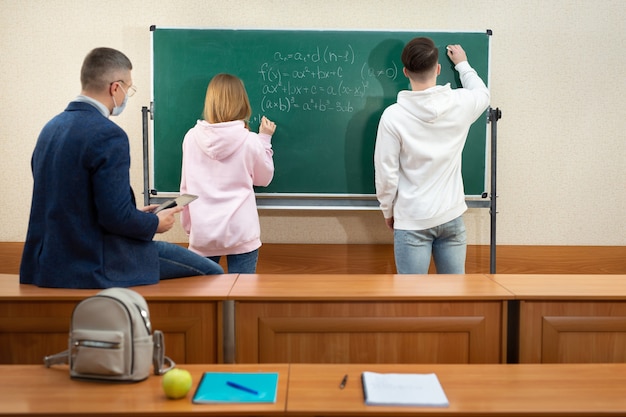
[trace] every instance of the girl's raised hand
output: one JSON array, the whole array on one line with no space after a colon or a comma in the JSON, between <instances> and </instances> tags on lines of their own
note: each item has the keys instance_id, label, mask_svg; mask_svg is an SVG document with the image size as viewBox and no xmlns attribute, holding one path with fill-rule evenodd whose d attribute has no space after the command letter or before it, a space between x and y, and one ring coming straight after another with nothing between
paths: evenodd
<instances>
[{"instance_id":1,"label":"girl's raised hand","mask_svg":"<svg viewBox=\"0 0 626 417\"><path fill-rule=\"evenodd\" d=\"M259 128L259 133L265 133L263 134L273 135L276 129L276 124L264 116L261 118L261 122Z\"/></svg>"}]
</instances>

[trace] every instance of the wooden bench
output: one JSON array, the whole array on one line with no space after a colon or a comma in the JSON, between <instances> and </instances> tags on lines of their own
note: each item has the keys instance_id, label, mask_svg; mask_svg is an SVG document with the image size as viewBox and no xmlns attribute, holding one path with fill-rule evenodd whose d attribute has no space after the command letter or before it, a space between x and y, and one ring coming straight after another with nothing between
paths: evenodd
<instances>
[{"instance_id":1,"label":"wooden bench","mask_svg":"<svg viewBox=\"0 0 626 417\"><path fill-rule=\"evenodd\" d=\"M132 287L148 300L154 328L165 332L166 354L178 363L220 363L225 362L250 363L317 362L375 363L379 362L500 363L506 359L504 336L506 301L513 297L508 291L483 275L445 276L428 275L416 276L371 275L267 274L256 275L192 277L163 281L155 285ZM18 284L18 275L0 275L0 360L4 363L42 363L43 356L66 349L71 313L76 303L98 290L54 289ZM419 339L423 347L416 350L412 344Z\"/></svg>"},{"instance_id":2,"label":"wooden bench","mask_svg":"<svg viewBox=\"0 0 626 417\"><path fill-rule=\"evenodd\" d=\"M511 344L519 348L518 354L510 358L511 362L528 363L626 363L626 280L626 275L581 275L533 274L517 275L497 274L491 278L515 295L516 304L511 313L519 316L517 322L519 341Z\"/></svg>"},{"instance_id":3,"label":"wooden bench","mask_svg":"<svg viewBox=\"0 0 626 417\"><path fill-rule=\"evenodd\" d=\"M240 275L229 296L234 303L236 363L442 363L500 363L506 361L506 322L507 302L514 298L510 292L484 275L477 274L457 275L303 274L296 275L278 274Z\"/></svg>"},{"instance_id":4,"label":"wooden bench","mask_svg":"<svg viewBox=\"0 0 626 417\"><path fill-rule=\"evenodd\" d=\"M303 363L517 363L626 362L626 275L489 275L477 274L455 275L325 274L260 274L256 275L227 275L183 278L134 288L148 300L155 329L165 331L166 353L178 363ZM52 289L19 284L18 275L0 275L0 362L5 363L40 364L44 356L66 349L71 311L77 303L98 290Z\"/></svg>"},{"instance_id":5,"label":"wooden bench","mask_svg":"<svg viewBox=\"0 0 626 417\"><path fill-rule=\"evenodd\" d=\"M222 302L226 299L237 275L220 275L216 276L190 277L179 280L166 280L154 285L131 287L146 298L149 305L153 328L165 332L166 354L178 363L217 363L222 361ZM30 285L20 285L17 275L2 274L0 278L0 363L42 364L44 356L67 349L71 314L75 305L81 300L100 291L94 290L41 288Z\"/></svg>"}]
</instances>

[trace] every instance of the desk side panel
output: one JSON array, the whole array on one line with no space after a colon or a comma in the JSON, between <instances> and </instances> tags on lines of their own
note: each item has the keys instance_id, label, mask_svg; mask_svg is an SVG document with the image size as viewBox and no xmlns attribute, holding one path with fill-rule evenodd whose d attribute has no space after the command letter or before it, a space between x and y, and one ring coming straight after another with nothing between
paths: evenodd
<instances>
[{"instance_id":1,"label":"desk side panel","mask_svg":"<svg viewBox=\"0 0 626 417\"><path fill-rule=\"evenodd\" d=\"M432 302L237 302L235 307L236 359L238 363L480 363L499 363L503 361L503 305L500 301Z\"/></svg>"},{"instance_id":2,"label":"desk side panel","mask_svg":"<svg viewBox=\"0 0 626 417\"><path fill-rule=\"evenodd\" d=\"M31 301L20 302L3 301L0 305L0 364L43 364L43 357L67 349L71 315L76 302L72 301ZM178 363L218 363L218 336L217 302L195 302L151 301L149 305L153 328L164 331L166 355Z\"/></svg>"},{"instance_id":3,"label":"desk side panel","mask_svg":"<svg viewBox=\"0 0 626 417\"><path fill-rule=\"evenodd\" d=\"M520 363L626 363L626 301L522 301L520 305Z\"/></svg>"}]
</instances>

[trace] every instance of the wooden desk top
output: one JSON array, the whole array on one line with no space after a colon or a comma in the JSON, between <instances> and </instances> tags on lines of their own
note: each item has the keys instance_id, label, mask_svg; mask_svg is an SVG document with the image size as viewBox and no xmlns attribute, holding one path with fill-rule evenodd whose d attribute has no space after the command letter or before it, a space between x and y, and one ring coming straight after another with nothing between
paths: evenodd
<instances>
[{"instance_id":1,"label":"wooden desk top","mask_svg":"<svg viewBox=\"0 0 626 417\"><path fill-rule=\"evenodd\" d=\"M39 365L0 365L0 370L5 382L0 390L0 416L53 415L159 416L164 417L186 415L289 415L308 416L417 415L500 416L566 416L626 415L626 364L532 364L514 365L492 364L469 365L419 364L405 365L375 364L290 364L186 365L180 367L190 370L194 381L192 389L185 399L168 400L161 390L161 377L151 376L145 381L132 384L116 384L71 380L66 366L56 366L49 369ZM361 377L363 371L387 373L436 373L450 403L449 407L400 407L368 406L364 404ZM192 404L191 399L202 373L207 371L258 372L279 372L278 396L276 404ZM350 375L345 389L338 389L344 374Z\"/></svg>"},{"instance_id":2,"label":"wooden desk top","mask_svg":"<svg viewBox=\"0 0 626 417\"><path fill-rule=\"evenodd\" d=\"M131 287L130 288L143 295L148 301L164 299L171 300L178 298L183 299L207 300L226 299L237 277L237 274L225 274L223 275L197 276L166 280L161 281L157 284ZM23 301L53 299L57 301L79 301L102 290L96 289L81 289L43 288L26 284L19 284L19 275L9 274L0 274L0 300Z\"/></svg>"},{"instance_id":3,"label":"wooden desk top","mask_svg":"<svg viewBox=\"0 0 626 417\"><path fill-rule=\"evenodd\" d=\"M346 301L383 300L387 299L400 300L462 300L466 299L479 300L496 300L513 299L514 295L484 275L404 275L316 274L291 275L287 274L239 275L230 293L230 299L241 300L249 299L258 300L268 300L307 301L311 300Z\"/></svg>"},{"instance_id":4,"label":"wooden desk top","mask_svg":"<svg viewBox=\"0 0 626 417\"><path fill-rule=\"evenodd\" d=\"M519 275L503 274L490 275L474 274L459 275L327 274L253 274L249 275L226 274L220 275L189 277L162 281L153 285L131 287L149 300L223 300L227 299L242 300L250 299L263 300L286 300L301 301L316 300L359 301L392 299L397 300L504 300L515 299L538 300L626 300L626 275L572 275L544 274ZM19 276L15 274L0 274L0 300L23 301L51 299L57 301L79 301L100 291L96 289L43 288L19 283Z\"/></svg>"},{"instance_id":5,"label":"wooden desk top","mask_svg":"<svg viewBox=\"0 0 626 417\"><path fill-rule=\"evenodd\" d=\"M291 364L290 371L287 410L288 415L379 415L435 415L448 414L470 416L492 416L513 415L517 416L560 415L592 416L603 415L626 415L626 363L620 364L544 364L504 365L500 364L462 365L424 364L401 365L379 364L374 365L304 364ZM432 407L402 407L368 406L364 404L361 377L363 371L386 373L436 373L450 404L448 408ZM338 389L344 373L349 375L345 390Z\"/></svg>"},{"instance_id":6,"label":"wooden desk top","mask_svg":"<svg viewBox=\"0 0 626 417\"><path fill-rule=\"evenodd\" d=\"M39 415L77 416L94 415L119 416L156 415L160 417L178 416L182 414L207 415L284 415L286 405L289 365L252 364L248 365L194 365L186 364L179 367L189 370L193 379L193 387L185 398L177 400L170 400L165 397L161 385L161 377L152 375L147 380L130 384L103 383L70 379L67 366L55 366L47 369L42 365L0 365L0 372L4 381L0 390L0 416ZM276 404L192 404L191 400L203 371L279 372L279 377Z\"/></svg>"},{"instance_id":7,"label":"wooden desk top","mask_svg":"<svg viewBox=\"0 0 626 417\"><path fill-rule=\"evenodd\" d=\"M626 275L582 275L536 274L524 275L495 274L497 275L489 275L493 281L501 285L513 293L517 299L536 300L578 300L626 300Z\"/></svg>"}]
</instances>

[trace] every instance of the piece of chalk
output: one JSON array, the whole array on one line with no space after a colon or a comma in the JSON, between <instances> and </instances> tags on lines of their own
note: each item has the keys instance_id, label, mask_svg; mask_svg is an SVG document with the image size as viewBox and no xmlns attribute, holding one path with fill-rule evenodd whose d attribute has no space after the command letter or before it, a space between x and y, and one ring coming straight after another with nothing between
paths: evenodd
<instances>
[{"instance_id":1,"label":"piece of chalk","mask_svg":"<svg viewBox=\"0 0 626 417\"><path fill-rule=\"evenodd\" d=\"M449 51L451 51L451 48L448 46L445 48Z\"/></svg>"}]
</instances>

